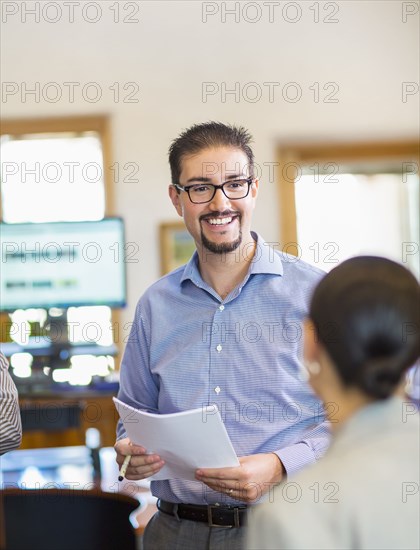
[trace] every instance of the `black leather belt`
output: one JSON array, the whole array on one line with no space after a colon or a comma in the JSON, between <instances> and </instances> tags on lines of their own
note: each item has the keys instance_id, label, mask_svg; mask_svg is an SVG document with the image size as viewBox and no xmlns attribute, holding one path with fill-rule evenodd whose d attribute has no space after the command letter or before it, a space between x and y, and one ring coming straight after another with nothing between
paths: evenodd
<instances>
[{"instance_id":1,"label":"black leather belt","mask_svg":"<svg viewBox=\"0 0 420 550\"><path fill-rule=\"evenodd\" d=\"M178 520L183 519L206 523L211 527L224 527L228 528L244 526L246 521L247 506L236 507L215 505L206 505L180 504L172 503L159 499L157 502L157 509L164 513L173 516Z\"/></svg>"}]
</instances>

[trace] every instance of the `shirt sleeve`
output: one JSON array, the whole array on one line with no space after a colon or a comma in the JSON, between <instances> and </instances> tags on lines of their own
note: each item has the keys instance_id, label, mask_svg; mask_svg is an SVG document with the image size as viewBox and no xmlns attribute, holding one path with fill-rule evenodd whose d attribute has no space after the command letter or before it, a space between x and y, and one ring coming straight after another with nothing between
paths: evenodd
<instances>
[{"instance_id":1,"label":"shirt sleeve","mask_svg":"<svg viewBox=\"0 0 420 550\"><path fill-rule=\"evenodd\" d=\"M324 421L307 432L304 438L294 444L281 449L275 452L281 461L285 469L288 476L293 475L298 472L307 465L315 463L326 451L330 442L330 430L328 421Z\"/></svg>"},{"instance_id":2,"label":"shirt sleeve","mask_svg":"<svg viewBox=\"0 0 420 550\"><path fill-rule=\"evenodd\" d=\"M8 362L4 356L0 351L0 455L16 448L21 444L22 431L17 389L8 371Z\"/></svg>"},{"instance_id":3,"label":"shirt sleeve","mask_svg":"<svg viewBox=\"0 0 420 550\"><path fill-rule=\"evenodd\" d=\"M150 339L148 335L147 325L143 316L140 302L137 307L135 317L126 346L120 370L120 386L118 394L118 399L134 408L153 413L158 413L158 395L159 391L157 379L155 380L150 371ZM123 424L120 419L117 426L117 440L127 437Z\"/></svg>"}]
</instances>

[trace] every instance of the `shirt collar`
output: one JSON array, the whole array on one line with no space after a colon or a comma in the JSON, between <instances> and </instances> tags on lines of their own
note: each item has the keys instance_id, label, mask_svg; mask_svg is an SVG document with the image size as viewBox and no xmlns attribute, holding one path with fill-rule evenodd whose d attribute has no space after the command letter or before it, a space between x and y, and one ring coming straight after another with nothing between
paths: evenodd
<instances>
[{"instance_id":1,"label":"shirt collar","mask_svg":"<svg viewBox=\"0 0 420 550\"><path fill-rule=\"evenodd\" d=\"M270 243L265 242L263 238L256 232L250 232L257 245L254 257L251 263L247 278L252 275L257 274L272 274L282 276L283 274L283 267L280 255L276 253L276 252ZM198 254L196 250L193 255L185 267L180 281L181 285L185 280L190 280L195 284L201 286L204 282L199 271L198 264Z\"/></svg>"},{"instance_id":2,"label":"shirt collar","mask_svg":"<svg viewBox=\"0 0 420 550\"><path fill-rule=\"evenodd\" d=\"M256 241L257 245L254 257L252 261L249 273L252 274L266 274L283 275L283 266L280 254L278 254L272 246L278 243L271 243L265 242L263 238L258 234L254 232L250 232L255 241Z\"/></svg>"}]
</instances>

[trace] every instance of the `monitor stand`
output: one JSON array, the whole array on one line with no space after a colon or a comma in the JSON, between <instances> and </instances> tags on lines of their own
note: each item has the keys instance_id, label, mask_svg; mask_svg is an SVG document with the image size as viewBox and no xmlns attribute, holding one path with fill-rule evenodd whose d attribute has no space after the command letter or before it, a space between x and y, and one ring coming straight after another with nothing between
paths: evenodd
<instances>
[{"instance_id":1,"label":"monitor stand","mask_svg":"<svg viewBox=\"0 0 420 550\"><path fill-rule=\"evenodd\" d=\"M49 352L51 369L68 366L68 362L71 356L70 349L72 345L69 340L68 335L67 313L67 309L49 309L46 325L51 347Z\"/></svg>"}]
</instances>

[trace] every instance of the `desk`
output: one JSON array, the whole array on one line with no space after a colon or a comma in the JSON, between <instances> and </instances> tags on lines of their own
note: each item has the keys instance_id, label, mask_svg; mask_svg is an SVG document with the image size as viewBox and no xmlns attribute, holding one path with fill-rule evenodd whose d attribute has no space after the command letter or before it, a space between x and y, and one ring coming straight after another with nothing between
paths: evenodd
<instances>
[{"instance_id":1,"label":"desk","mask_svg":"<svg viewBox=\"0 0 420 550\"><path fill-rule=\"evenodd\" d=\"M113 446L116 438L116 426L118 419L118 415L112 400L115 393L88 391L80 392L56 392L24 394L19 394L19 400L23 424L23 433L21 449L68 446L85 444L85 433L88 428L95 428L99 431L101 439L101 447Z\"/></svg>"}]
</instances>

